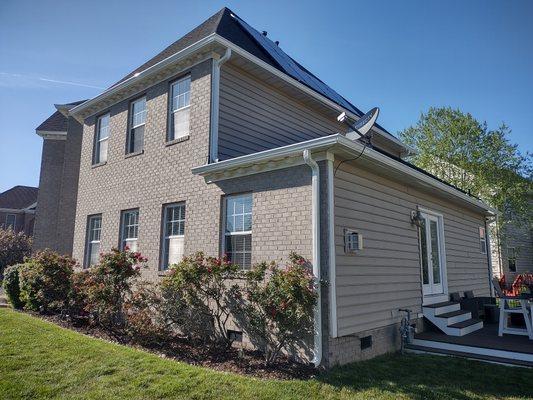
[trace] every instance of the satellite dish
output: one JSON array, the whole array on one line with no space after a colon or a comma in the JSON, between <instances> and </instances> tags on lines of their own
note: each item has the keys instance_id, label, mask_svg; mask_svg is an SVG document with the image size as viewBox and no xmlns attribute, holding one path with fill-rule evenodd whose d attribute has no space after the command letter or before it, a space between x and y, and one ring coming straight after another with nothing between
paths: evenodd
<instances>
[{"instance_id":1,"label":"satellite dish","mask_svg":"<svg viewBox=\"0 0 533 400\"><path fill-rule=\"evenodd\" d=\"M349 139L354 140L365 137L369 133L371 129L375 124L376 121L379 114L379 107L374 107L364 115L353 125L348 122L348 118L345 112L341 113L337 118L339 122L344 122L354 131L346 133L346 137Z\"/></svg>"}]
</instances>

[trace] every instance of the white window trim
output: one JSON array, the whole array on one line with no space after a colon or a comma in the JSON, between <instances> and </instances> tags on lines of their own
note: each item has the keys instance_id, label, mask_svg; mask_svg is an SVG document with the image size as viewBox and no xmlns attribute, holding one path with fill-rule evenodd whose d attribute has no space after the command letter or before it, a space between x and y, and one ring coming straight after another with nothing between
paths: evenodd
<instances>
[{"instance_id":1,"label":"white window trim","mask_svg":"<svg viewBox=\"0 0 533 400\"><path fill-rule=\"evenodd\" d=\"M97 117L96 128L96 139L94 148L93 165L98 164L103 162L100 158L100 150L102 142L108 141L110 134L109 130L110 128L110 113L106 113ZM108 126L107 124L108 133L107 137L103 139L101 137L101 122L104 117L108 117ZM107 160L107 154L106 153L106 162ZM109 146L107 152L109 151Z\"/></svg>"},{"instance_id":2,"label":"white window trim","mask_svg":"<svg viewBox=\"0 0 533 400\"><path fill-rule=\"evenodd\" d=\"M221 245L221 254L224 255L226 254L226 237L231 236L237 236L252 235L253 238L253 193L242 193L240 194L228 195L224 197L223 208L223 227L222 225L223 233L223 239ZM227 219L228 215L227 204L229 198L248 197L246 196L250 196L252 200L252 212L250 213L252 217L252 230L242 231L227 232L226 228L227 224ZM250 252L251 255L253 255L253 248ZM246 214L237 214L244 216ZM242 265L241 269L245 269Z\"/></svg>"},{"instance_id":3,"label":"white window trim","mask_svg":"<svg viewBox=\"0 0 533 400\"><path fill-rule=\"evenodd\" d=\"M185 95L186 92L177 96L173 96L174 88L176 86L181 82L192 79L190 74L170 83L169 98L168 112L169 118L167 137L167 141L171 141L185 137L189 136L190 132L186 135L181 136L177 139L174 130L173 118L176 113L191 107L190 100L191 88L189 88L189 104L180 108L173 109L173 101L175 97L179 98L179 96Z\"/></svg>"},{"instance_id":4,"label":"white window trim","mask_svg":"<svg viewBox=\"0 0 533 400\"><path fill-rule=\"evenodd\" d=\"M146 125L146 121L148 109L148 104L145 96L141 96L130 102L129 111L128 124L127 149L127 154L137 153L135 151L130 149L132 145L132 134L133 130ZM145 104L145 109L141 112L134 114L134 104L144 100ZM145 113L144 122L136 125L133 124L134 116L141 113ZM143 150L144 148L144 134L143 136Z\"/></svg>"},{"instance_id":5,"label":"white window trim","mask_svg":"<svg viewBox=\"0 0 533 400\"><path fill-rule=\"evenodd\" d=\"M126 241L133 241L138 242L139 227L139 223L140 213L138 207L133 209L129 209L121 211L121 220L120 245L120 249L123 251L126 245ZM133 212L137 212L137 223L134 225L127 225L130 226L137 226L137 237L125 237L126 225L126 218L127 214Z\"/></svg>"},{"instance_id":6,"label":"white window trim","mask_svg":"<svg viewBox=\"0 0 533 400\"><path fill-rule=\"evenodd\" d=\"M182 235L166 235L167 221L167 217L169 209L173 207L181 206L186 207L186 202L178 202L176 203L170 203L163 206L162 234L161 259L160 266L160 270L165 272L168 268L168 260L166 260L167 249L168 243L170 239L179 238L185 238L186 222L186 208L185 211L185 219L177 221L183 221L184 226Z\"/></svg>"},{"instance_id":7,"label":"white window trim","mask_svg":"<svg viewBox=\"0 0 533 400\"><path fill-rule=\"evenodd\" d=\"M102 214L94 214L89 216L87 222L86 245L86 256L84 268L88 268L91 267L90 260L91 251L94 244L101 244L102 223L103 221ZM96 218L100 218L100 240L90 240L91 234L91 221Z\"/></svg>"}]
</instances>

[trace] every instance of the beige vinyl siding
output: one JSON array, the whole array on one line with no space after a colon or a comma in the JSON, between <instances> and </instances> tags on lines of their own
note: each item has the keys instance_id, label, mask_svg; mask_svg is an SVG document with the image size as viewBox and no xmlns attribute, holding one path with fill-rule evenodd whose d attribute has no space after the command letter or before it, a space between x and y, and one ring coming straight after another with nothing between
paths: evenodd
<instances>
[{"instance_id":1,"label":"beige vinyl siding","mask_svg":"<svg viewBox=\"0 0 533 400\"><path fill-rule=\"evenodd\" d=\"M221 160L304 141L323 136L344 131L345 127L337 122L334 117L325 117L318 112L292 99L280 91L263 83L244 71L230 64L225 64L221 70L220 86L219 149L219 156Z\"/></svg>"},{"instance_id":2,"label":"beige vinyl siding","mask_svg":"<svg viewBox=\"0 0 533 400\"><path fill-rule=\"evenodd\" d=\"M359 162L357 168L345 162L337 172L334 183L336 264L338 332L341 336L390 325L399 321L398 308L409 308L416 312L421 312L422 297L418 237L417 231L410 221L410 212L418 206L443 214L449 293L457 291L474 290L476 295L488 295L488 274L487 257L480 252L478 228L483 225L483 217L428 193L420 191L362 169ZM365 248L356 255L344 255L343 228L353 228L363 235Z\"/></svg>"}]
</instances>

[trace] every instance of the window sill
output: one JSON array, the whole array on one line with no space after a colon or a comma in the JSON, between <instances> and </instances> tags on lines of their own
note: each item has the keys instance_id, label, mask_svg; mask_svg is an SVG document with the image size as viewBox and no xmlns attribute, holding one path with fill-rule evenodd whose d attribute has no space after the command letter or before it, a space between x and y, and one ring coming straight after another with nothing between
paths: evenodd
<instances>
[{"instance_id":1,"label":"window sill","mask_svg":"<svg viewBox=\"0 0 533 400\"><path fill-rule=\"evenodd\" d=\"M173 145L177 143L183 142L190 139L190 135L186 135L188 136L185 136L165 142L165 146L169 146Z\"/></svg>"},{"instance_id":2,"label":"window sill","mask_svg":"<svg viewBox=\"0 0 533 400\"><path fill-rule=\"evenodd\" d=\"M102 162L94 164L91 165L91 168L95 168L103 166L107 164L107 161L103 162Z\"/></svg>"},{"instance_id":3,"label":"window sill","mask_svg":"<svg viewBox=\"0 0 533 400\"><path fill-rule=\"evenodd\" d=\"M129 158L137 156L144 154L144 150L141 150L141 151L125 154L124 158L126 159Z\"/></svg>"}]
</instances>

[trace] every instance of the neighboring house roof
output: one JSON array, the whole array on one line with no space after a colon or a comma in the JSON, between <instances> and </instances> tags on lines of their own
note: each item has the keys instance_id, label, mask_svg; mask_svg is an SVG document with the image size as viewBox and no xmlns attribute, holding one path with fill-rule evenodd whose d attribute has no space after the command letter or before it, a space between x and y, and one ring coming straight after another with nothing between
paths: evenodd
<instances>
[{"instance_id":1,"label":"neighboring house roof","mask_svg":"<svg viewBox=\"0 0 533 400\"><path fill-rule=\"evenodd\" d=\"M194 29L124 77L109 88L110 89L173 55L204 38L215 33L226 39L282 72L288 75L347 110L359 117L365 114L358 108L323 82L317 77L287 54L274 42L248 24L229 9L225 7ZM398 139L384 128L376 124L382 131L389 135L397 141Z\"/></svg>"},{"instance_id":2,"label":"neighboring house roof","mask_svg":"<svg viewBox=\"0 0 533 400\"><path fill-rule=\"evenodd\" d=\"M37 202L38 188L35 187L23 186L18 185L0 194L0 208L12 209L16 209L18 210L27 208L31 206Z\"/></svg>"},{"instance_id":3,"label":"neighboring house roof","mask_svg":"<svg viewBox=\"0 0 533 400\"><path fill-rule=\"evenodd\" d=\"M87 100L78 101L61 105L55 105L58 110L51 115L43 122L36 128L36 131L57 132L66 132L68 125L68 118L58 109L61 107L66 107L71 108L76 106L86 101Z\"/></svg>"}]
</instances>

